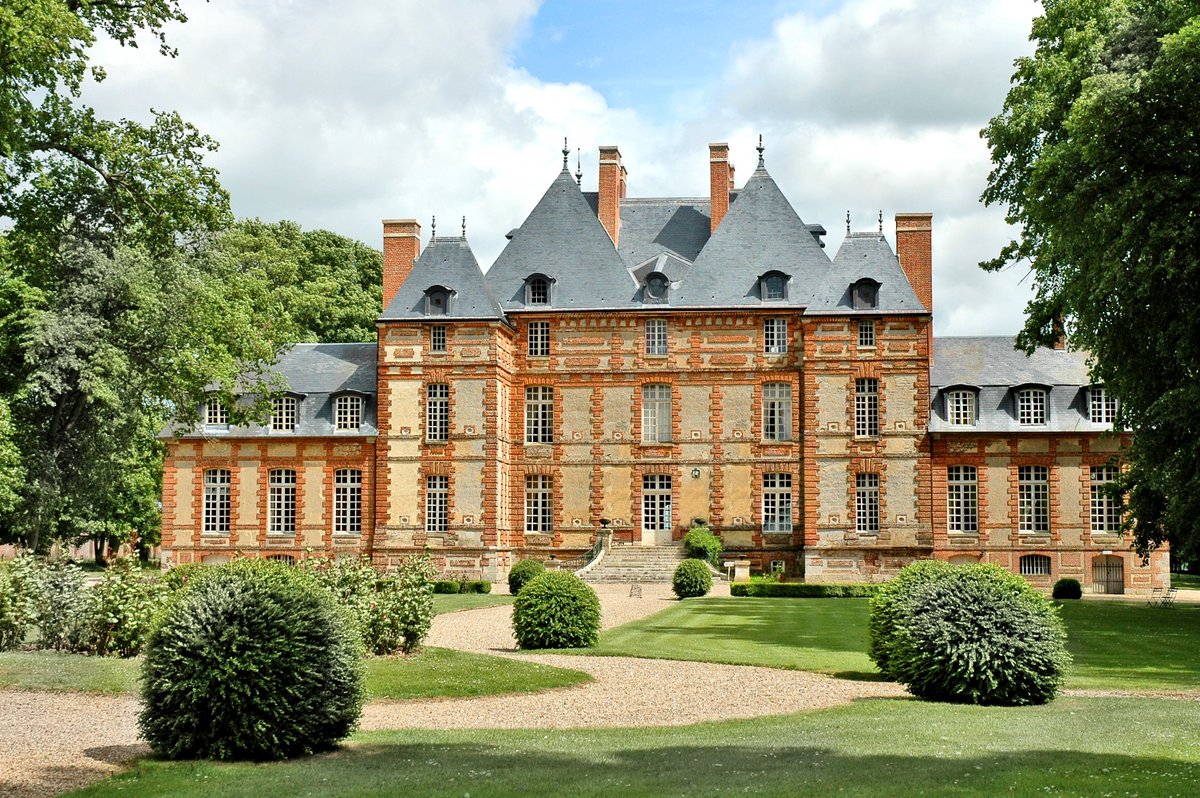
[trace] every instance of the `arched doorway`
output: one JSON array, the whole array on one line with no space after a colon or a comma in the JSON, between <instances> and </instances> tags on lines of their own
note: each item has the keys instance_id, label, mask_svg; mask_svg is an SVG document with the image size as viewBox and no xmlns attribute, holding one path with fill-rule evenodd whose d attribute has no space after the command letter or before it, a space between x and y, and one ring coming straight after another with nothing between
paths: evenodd
<instances>
[{"instance_id":1,"label":"arched doorway","mask_svg":"<svg viewBox=\"0 0 1200 798\"><path fill-rule=\"evenodd\" d=\"M1093 591L1098 593L1111 594L1124 594L1124 559L1115 555L1100 555L1093 558Z\"/></svg>"}]
</instances>

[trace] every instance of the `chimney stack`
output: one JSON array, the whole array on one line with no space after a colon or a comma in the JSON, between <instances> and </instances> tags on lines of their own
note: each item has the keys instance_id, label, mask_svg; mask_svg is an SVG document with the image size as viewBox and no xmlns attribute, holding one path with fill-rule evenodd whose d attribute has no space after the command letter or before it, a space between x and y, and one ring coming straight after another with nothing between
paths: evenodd
<instances>
[{"instance_id":1,"label":"chimney stack","mask_svg":"<svg viewBox=\"0 0 1200 798\"><path fill-rule=\"evenodd\" d=\"M599 172L598 217L616 247L619 241L620 215L620 200L626 196L627 184L627 176L618 146L599 146Z\"/></svg>"},{"instance_id":2,"label":"chimney stack","mask_svg":"<svg viewBox=\"0 0 1200 798\"><path fill-rule=\"evenodd\" d=\"M932 267L932 213L922 212L920 213L899 213L895 214L896 236L896 254L900 264L917 298L931 314L933 310Z\"/></svg>"},{"instance_id":3,"label":"chimney stack","mask_svg":"<svg viewBox=\"0 0 1200 798\"><path fill-rule=\"evenodd\" d=\"M383 220L383 265L382 270L383 306L385 310L409 275L420 252L420 223L413 219L402 219L398 220Z\"/></svg>"},{"instance_id":4,"label":"chimney stack","mask_svg":"<svg viewBox=\"0 0 1200 798\"><path fill-rule=\"evenodd\" d=\"M710 234L715 232L729 207L729 194L733 186L733 168L728 159L728 143L710 143Z\"/></svg>"},{"instance_id":5,"label":"chimney stack","mask_svg":"<svg viewBox=\"0 0 1200 798\"><path fill-rule=\"evenodd\" d=\"M1057 316L1053 323L1053 332L1055 337L1053 347L1056 350L1065 350L1067 346L1065 327L1065 319L1063 313L1060 312Z\"/></svg>"}]
</instances>

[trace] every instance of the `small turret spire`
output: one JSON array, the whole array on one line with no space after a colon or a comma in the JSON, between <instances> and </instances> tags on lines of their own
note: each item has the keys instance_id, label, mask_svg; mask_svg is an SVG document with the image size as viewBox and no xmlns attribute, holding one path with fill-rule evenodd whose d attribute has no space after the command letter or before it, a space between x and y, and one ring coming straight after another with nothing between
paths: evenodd
<instances>
[{"instance_id":1,"label":"small turret spire","mask_svg":"<svg viewBox=\"0 0 1200 798\"><path fill-rule=\"evenodd\" d=\"M851 231L851 215L849 209L846 212L846 230L847 236Z\"/></svg>"},{"instance_id":2,"label":"small turret spire","mask_svg":"<svg viewBox=\"0 0 1200 798\"><path fill-rule=\"evenodd\" d=\"M562 151L563 159L563 170L569 172L568 162L569 152L568 142L566 137L564 137L564 142Z\"/></svg>"},{"instance_id":3,"label":"small turret spire","mask_svg":"<svg viewBox=\"0 0 1200 798\"><path fill-rule=\"evenodd\" d=\"M575 175L576 180L577 184L581 185L582 174L581 167L581 161L580 150L581 149L577 148L577 165Z\"/></svg>"},{"instance_id":4,"label":"small turret spire","mask_svg":"<svg viewBox=\"0 0 1200 798\"><path fill-rule=\"evenodd\" d=\"M758 144L756 148L759 156L758 163L758 168L765 168L764 158L763 155L765 148L763 144L763 138L762 134L759 134L758 139Z\"/></svg>"},{"instance_id":5,"label":"small turret spire","mask_svg":"<svg viewBox=\"0 0 1200 798\"><path fill-rule=\"evenodd\" d=\"M462 236L465 240L466 236L466 220L465 215L462 218Z\"/></svg>"},{"instance_id":6,"label":"small turret spire","mask_svg":"<svg viewBox=\"0 0 1200 798\"><path fill-rule=\"evenodd\" d=\"M431 219L431 240L436 237L436 215L433 215Z\"/></svg>"},{"instance_id":7,"label":"small turret spire","mask_svg":"<svg viewBox=\"0 0 1200 798\"><path fill-rule=\"evenodd\" d=\"M883 218L882 211L880 208L878 215L878 230L881 235L883 232Z\"/></svg>"}]
</instances>

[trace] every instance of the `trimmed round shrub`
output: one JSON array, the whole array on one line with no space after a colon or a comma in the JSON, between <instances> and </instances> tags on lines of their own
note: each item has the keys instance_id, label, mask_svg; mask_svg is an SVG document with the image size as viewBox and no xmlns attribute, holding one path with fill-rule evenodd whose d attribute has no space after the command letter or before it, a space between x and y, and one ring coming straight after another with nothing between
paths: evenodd
<instances>
[{"instance_id":1,"label":"trimmed round shrub","mask_svg":"<svg viewBox=\"0 0 1200 798\"><path fill-rule=\"evenodd\" d=\"M546 572L544 564L537 560L526 559L516 562L509 571L508 579L509 591L511 595L516 596L524 585L538 576Z\"/></svg>"},{"instance_id":2,"label":"trimmed round shrub","mask_svg":"<svg viewBox=\"0 0 1200 798\"><path fill-rule=\"evenodd\" d=\"M1071 578L1062 578L1055 583L1052 590L1052 596L1054 599L1065 600L1072 599L1076 600L1082 598L1082 588L1081 584L1078 580Z\"/></svg>"},{"instance_id":3,"label":"trimmed round shrub","mask_svg":"<svg viewBox=\"0 0 1200 798\"><path fill-rule=\"evenodd\" d=\"M517 595L513 607L513 628L519 647L523 649L546 649L591 647L597 644L600 625L600 605L595 591L571 572L548 571L527 582Z\"/></svg>"},{"instance_id":4,"label":"trimmed round shrub","mask_svg":"<svg viewBox=\"0 0 1200 798\"><path fill-rule=\"evenodd\" d=\"M904 568L893 578L882 586L870 603L868 634L868 654L882 673L890 678L894 678L890 670L890 663L897 632L898 619L904 615L906 605L917 586L933 580L955 567L943 561L927 560L912 563Z\"/></svg>"},{"instance_id":5,"label":"trimmed round shrub","mask_svg":"<svg viewBox=\"0 0 1200 798\"><path fill-rule=\"evenodd\" d=\"M673 575L673 589L678 598L698 597L706 595L712 589L712 575L705 563L698 559L685 559L676 568Z\"/></svg>"},{"instance_id":6,"label":"trimmed round shrub","mask_svg":"<svg viewBox=\"0 0 1200 798\"><path fill-rule=\"evenodd\" d=\"M683 537L686 557L705 560L718 566L723 548L721 540L706 526L693 526Z\"/></svg>"},{"instance_id":7,"label":"trimmed round shrub","mask_svg":"<svg viewBox=\"0 0 1200 798\"><path fill-rule=\"evenodd\" d=\"M890 657L890 674L920 698L949 702L1012 706L1042 704L1052 699L1060 688L1070 659L1066 649L1066 629L1050 601L1023 579L995 565L957 566L913 587L908 601L902 604Z\"/></svg>"},{"instance_id":8,"label":"trimmed round shrub","mask_svg":"<svg viewBox=\"0 0 1200 798\"><path fill-rule=\"evenodd\" d=\"M329 749L355 729L364 699L364 673L361 644L353 619L312 577L288 565L265 560L246 559L216 568L175 597L148 638L142 673L143 708L138 719L141 733L158 755L170 758L192 758L272 760Z\"/></svg>"}]
</instances>

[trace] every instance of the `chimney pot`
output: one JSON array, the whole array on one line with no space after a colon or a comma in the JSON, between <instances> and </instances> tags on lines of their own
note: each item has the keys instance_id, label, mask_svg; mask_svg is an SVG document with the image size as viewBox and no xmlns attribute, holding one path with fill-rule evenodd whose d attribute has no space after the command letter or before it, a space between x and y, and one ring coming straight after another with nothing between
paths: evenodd
<instances>
[{"instance_id":1,"label":"chimney pot","mask_svg":"<svg viewBox=\"0 0 1200 798\"><path fill-rule=\"evenodd\" d=\"M896 236L896 254L902 268L917 298L932 315L933 309L932 270L932 213L924 212L900 213L895 214Z\"/></svg>"},{"instance_id":2,"label":"chimney pot","mask_svg":"<svg viewBox=\"0 0 1200 798\"><path fill-rule=\"evenodd\" d=\"M383 220L383 309L386 309L411 272L414 264L420 252L420 238L421 224L414 219Z\"/></svg>"},{"instance_id":3,"label":"chimney pot","mask_svg":"<svg viewBox=\"0 0 1200 798\"><path fill-rule=\"evenodd\" d=\"M617 146L599 146L598 217L616 247L619 241L620 217L620 200L626 196L627 186L627 174L622 162L621 155Z\"/></svg>"},{"instance_id":4,"label":"chimney pot","mask_svg":"<svg viewBox=\"0 0 1200 798\"><path fill-rule=\"evenodd\" d=\"M729 206L729 194L733 187L733 168L728 159L728 143L709 143L710 161L710 234L716 230L727 211Z\"/></svg>"}]
</instances>

